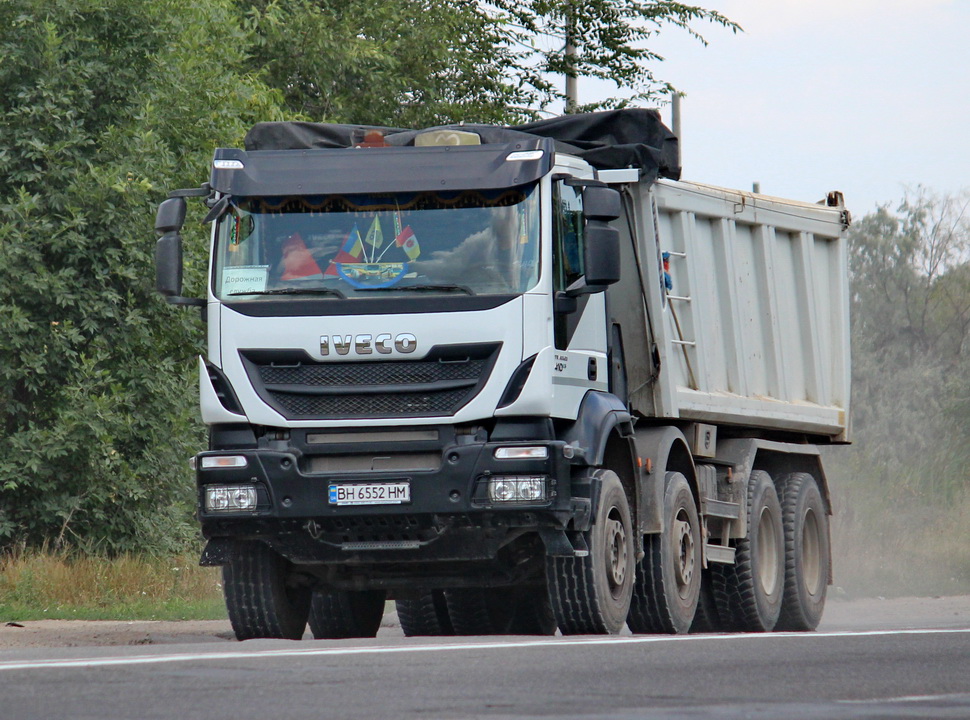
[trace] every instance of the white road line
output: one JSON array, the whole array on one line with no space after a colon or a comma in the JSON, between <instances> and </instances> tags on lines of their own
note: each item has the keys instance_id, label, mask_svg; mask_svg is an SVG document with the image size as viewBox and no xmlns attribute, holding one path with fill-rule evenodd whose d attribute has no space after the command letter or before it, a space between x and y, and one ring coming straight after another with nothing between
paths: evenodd
<instances>
[{"instance_id":1,"label":"white road line","mask_svg":"<svg viewBox=\"0 0 970 720\"><path fill-rule=\"evenodd\" d=\"M951 694L905 696L884 698L878 698L855 700L840 700L839 703L844 704L878 704L901 703L913 703L939 701L950 701L958 699L970 699L970 694L966 693L955 693Z\"/></svg>"},{"instance_id":2,"label":"white road line","mask_svg":"<svg viewBox=\"0 0 970 720\"><path fill-rule=\"evenodd\" d=\"M76 668L93 668L115 666L230 660L247 660L286 657L315 657L506 649L531 648L554 648L614 644L644 644L678 642L762 642L796 638L806 640L836 637L860 637L941 634L970 634L970 628L950 629L922 629L845 632L781 633L670 636L666 635L624 637L547 638L532 640L465 643L446 643L430 645L372 646L263 650L169 654L68 659L52 659L13 661L0 661L0 671Z\"/></svg>"}]
</instances>

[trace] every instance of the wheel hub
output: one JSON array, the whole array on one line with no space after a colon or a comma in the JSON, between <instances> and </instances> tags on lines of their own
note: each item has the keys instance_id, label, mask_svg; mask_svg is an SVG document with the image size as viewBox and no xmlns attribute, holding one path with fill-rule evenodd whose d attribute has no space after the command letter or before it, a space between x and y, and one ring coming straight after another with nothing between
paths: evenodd
<instances>
[{"instance_id":1,"label":"wheel hub","mask_svg":"<svg viewBox=\"0 0 970 720\"><path fill-rule=\"evenodd\" d=\"M781 550L777 545L773 529L775 525L769 508L763 508L759 521L757 543L758 571L757 576L762 588L766 595L772 595L778 590L781 579L777 570L778 554Z\"/></svg>"},{"instance_id":2,"label":"wheel hub","mask_svg":"<svg viewBox=\"0 0 970 720\"><path fill-rule=\"evenodd\" d=\"M689 522L681 520L675 520L673 524L673 537L677 553L675 565L676 571L676 577L679 593L683 598L691 585L695 567L695 550L693 534Z\"/></svg>"},{"instance_id":3,"label":"wheel hub","mask_svg":"<svg viewBox=\"0 0 970 720\"><path fill-rule=\"evenodd\" d=\"M622 587L625 581L627 570L628 552L625 529L620 521L612 519L607 522L607 566L612 587Z\"/></svg>"}]
</instances>

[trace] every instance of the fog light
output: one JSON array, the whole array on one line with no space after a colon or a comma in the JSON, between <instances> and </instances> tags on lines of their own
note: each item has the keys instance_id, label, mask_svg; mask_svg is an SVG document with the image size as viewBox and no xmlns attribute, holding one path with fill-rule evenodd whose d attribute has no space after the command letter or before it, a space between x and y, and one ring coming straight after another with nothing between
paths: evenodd
<instances>
[{"instance_id":1,"label":"fog light","mask_svg":"<svg viewBox=\"0 0 970 720\"><path fill-rule=\"evenodd\" d=\"M256 509L257 501L256 485L233 485L231 486L205 486L205 508L207 512L228 512L251 511Z\"/></svg>"},{"instance_id":2,"label":"fog light","mask_svg":"<svg viewBox=\"0 0 970 720\"><path fill-rule=\"evenodd\" d=\"M245 468L248 464L245 456L203 456L201 459L201 469Z\"/></svg>"},{"instance_id":3,"label":"fog light","mask_svg":"<svg viewBox=\"0 0 970 720\"><path fill-rule=\"evenodd\" d=\"M494 456L497 459L546 459L548 456L548 448L545 446L514 446L512 447L500 447L495 449Z\"/></svg>"},{"instance_id":4,"label":"fog light","mask_svg":"<svg viewBox=\"0 0 970 720\"><path fill-rule=\"evenodd\" d=\"M542 476L495 476L488 479L488 494L490 501L498 503L513 502L541 502L547 500L546 485L546 478Z\"/></svg>"}]
</instances>

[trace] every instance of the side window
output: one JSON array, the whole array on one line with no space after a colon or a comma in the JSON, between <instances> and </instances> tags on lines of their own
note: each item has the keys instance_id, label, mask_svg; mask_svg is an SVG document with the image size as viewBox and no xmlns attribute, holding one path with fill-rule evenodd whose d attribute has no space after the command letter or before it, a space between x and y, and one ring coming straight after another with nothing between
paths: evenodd
<instances>
[{"instance_id":1,"label":"side window","mask_svg":"<svg viewBox=\"0 0 970 720\"><path fill-rule=\"evenodd\" d=\"M582 198L580 188L567 185L561 181L554 186L553 202L554 223L553 227L555 252L554 257L555 291L562 291L584 274L584 252L585 244L583 230Z\"/></svg>"}]
</instances>

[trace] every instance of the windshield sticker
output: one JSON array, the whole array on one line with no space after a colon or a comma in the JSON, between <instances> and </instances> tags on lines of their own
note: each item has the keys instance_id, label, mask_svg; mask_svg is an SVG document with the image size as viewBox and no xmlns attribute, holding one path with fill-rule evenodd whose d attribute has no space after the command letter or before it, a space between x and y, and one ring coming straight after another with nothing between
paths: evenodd
<instances>
[{"instance_id":1,"label":"windshield sticker","mask_svg":"<svg viewBox=\"0 0 970 720\"><path fill-rule=\"evenodd\" d=\"M268 265L254 265L250 266L235 266L223 268L223 282L224 292L229 295L251 293L260 293L266 290L269 269Z\"/></svg>"}]
</instances>

